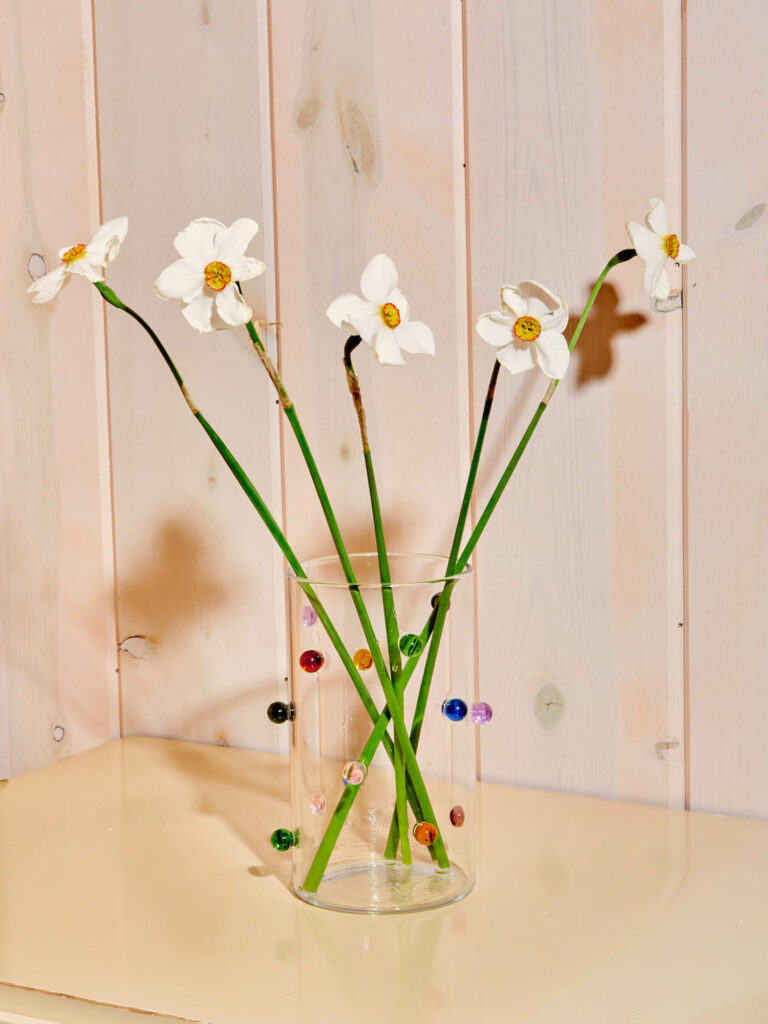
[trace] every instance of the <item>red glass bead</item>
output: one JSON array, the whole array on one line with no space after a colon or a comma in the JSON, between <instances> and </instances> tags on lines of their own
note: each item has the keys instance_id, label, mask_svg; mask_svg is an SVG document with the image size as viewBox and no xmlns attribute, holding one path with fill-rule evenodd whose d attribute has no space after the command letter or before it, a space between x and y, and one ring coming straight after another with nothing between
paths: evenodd
<instances>
[{"instance_id":1,"label":"red glass bead","mask_svg":"<svg viewBox=\"0 0 768 1024\"><path fill-rule=\"evenodd\" d=\"M456 805L451 810L449 815L451 824L455 827L458 828L463 826L465 819L465 814L464 810L460 805Z\"/></svg>"},{"instance_id":2,"label":"red glass bead","mask_svg":"<svg viewBox=\"0 0 768 1024\"><path fill-rule=\"evenodd\" d=\"M300 667L305 671L311 673L317 672L324 665L324 657L319 651L313 650L306 650L301 655L299 659Z\"/></svg>"}]
</instances>

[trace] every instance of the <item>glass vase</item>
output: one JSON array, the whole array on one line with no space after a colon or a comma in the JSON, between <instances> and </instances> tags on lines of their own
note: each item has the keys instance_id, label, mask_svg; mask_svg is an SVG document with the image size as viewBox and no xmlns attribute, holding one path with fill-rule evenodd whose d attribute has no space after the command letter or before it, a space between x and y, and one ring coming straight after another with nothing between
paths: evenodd
<instances>
[{"instance_id":1,"label":"glass vase","mask_svg":"<svg viewBox=\"0 0 768 1024\"><path fill-rule=\"evenodd\" d=\"M447 559L434 556L389 555L390 585L382 587L376 554L358 554L349 558L357 586L351 587L335 555L304 562L305 580L289 572L290 600L292 703L285 714L292 728L291 763L292 826L276 830L271 840L278 849L293 850L293 889L301 899L321 907L359 913L400 913L442 906L466 896L475 884L476 856L475 786L476 772L476 726L486 705L474 705L474 619L468 567L455 577L446 575Z\"/></svg>"}]
</instances>

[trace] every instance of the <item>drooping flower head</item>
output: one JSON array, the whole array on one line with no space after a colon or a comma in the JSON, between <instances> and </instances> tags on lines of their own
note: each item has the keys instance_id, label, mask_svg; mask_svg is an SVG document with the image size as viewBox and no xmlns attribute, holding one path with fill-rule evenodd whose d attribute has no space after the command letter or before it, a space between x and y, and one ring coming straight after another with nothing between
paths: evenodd
<instances>
[{"instance_id":1,"label":"drooping flower head","mask_svg":"<svg viewBox=\"0 0 768 1024\"><path fill-rule=\"evenodd\" d=\"M501 310L481 315L476 322L476 330L482 338L497 349L497 360L514 375L537 366L550 378L561 379L569 366L570 351L563 333L568 321L568 308L563 300L535 281L525 281L516 286L504 286L501 290Z\"/></svg>"},{"instance_id":2,"label":"drooping flower head","mask_svg":"<svg viewBox=\"0 0 768 1024\"><path fill-rule=\"evenodd\" d=\"M128 219L124 216L109 221L99 227L88 243L78 243L60 250L59 257L62 263L53 270L34 281L27 291L33 295L32 301L36 303L44 303L53 299L72 275L80 275L93 282L105 280L99 270L108 265L117 255L128 229Z\"/></svg>"},{"instance_id":3,"label":"drooping flower head","mask_svg":"<svg viewBox=\"0 0 768 1024\"><path fill-rule=\"evenodd\" d=\"M334 300L326 311L328 317L336 326L357 334L372 347L379 362L390 365L404 364L403 352L435 355L434 335L425 323L409 320L409 307L406 297L398 288L398 274L394 262L387 255L379 254L372 258L362 273L360 286L363 298L353 294L345 294Z\"/></svg>"},{"instance_id":4,"label":"drooping flower head","mask_svg":"<svg viewBox=\"0 0 768 1024\"><path fill-rule=\"evenodd\" d=\"M648 228L631 221L626 224L627 231L638 255L645 263L644 287L648 295L655 298L664 299L668 298L670 293L670 280L668 270L669 260L678 265L685 264L695 258L695 254L689 246L682 244L676 234L670 232L665 204L662 199L649 199L651 209L646 219Z\"/></svg>"},{"instance_id":5,"label":"drooping flower head","mask_svg":"<svg viewBox=\"0 0 768 1024\"><path fill-rule=\"evenodd\" d=\"M240 294L236 284L264 273L265 266L260 260L245 256L245 251L258 230L258 223L248 218L238 219L229 227L215 219L203 218L192 222L174 238L174 247L182 258L163 270L154 285L156 293L162 298L182 300L182 314L197 331L206 332L247 323L252 317L252 312Z\"/></svg>"}]
</instances>

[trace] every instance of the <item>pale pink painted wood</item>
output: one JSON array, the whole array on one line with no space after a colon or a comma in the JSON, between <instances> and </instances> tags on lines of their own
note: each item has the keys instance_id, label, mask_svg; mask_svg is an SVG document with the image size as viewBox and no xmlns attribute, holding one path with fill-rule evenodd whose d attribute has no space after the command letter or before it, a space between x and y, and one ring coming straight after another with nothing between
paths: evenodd
<instances>
[{"instance_id":1,"label":"pale pink painted wood","mask_svg":"<svg viewBox=\"0 0 768 1024\"><path fill-rule=\"evenodd\" d=\"M493 724L483 736L482 776L495 780L680 806L683 800L681 461L681 313L652 314L642 287L642 267L637 260L615 270L602 292L567 376L545 416L478 550L480 695L497 708ZM666 196L674 221L679 222L680 7L657 0L582 0L566 3L491 0L467 6L468 114L472 314L499 308L499 286L534 277L565 296L577 318L607 257L630 245L623 222L645 217L647 196ZM546 388L547 380L539 372L513 377L502 369L481 476L481 496L487 496ZM474 336L474 407L478 416L493 358L491 348Z\"/></svg>"},{"instance_id":2,"label":"pale pink painted wood","mask_svg":"<svg viewBox=\"0 0 768 1024\"><path fill-rule=\"evenodd\" d=\"M278 441L273 395L244 331L197 334L181 316L180 304L158 300L151 286L162 268L178 258L171 244L176 233L197 217L215 217L227 223L247 215L266 225L249 251L269 264L266 276L244 286L257 318L274 321L274 262L271 238L270 128L264 83L268 72L265 3L233 5L222 1L118 4L95 0L103 207L106 216L129 215L131 226L123 254L109 278L121 296L146 316L164 339L197 404L236 455L278 517L281 513ZM108 318L120 638L124 731L274 749L288 738L265 719L266 703L285 693L285 636L282 567L271 538L187 406L148 336L128 318L110 309Z\"/></svg>"},{"instance_id":3,"label":"pale pink painted wood","mask_svg":"<svg viewBox=\"0 0 768 1024\"><path fill-rule=\"evenodd\" d=\"M384 251L395 260L412 318L428 322L436 337L437 357L409 355L405 366L380 366L366 345L355 352L390 550L447 553L456 518L467 457L465 254L460 240L464 222L460 92L456 97L456 68L461 62L460 26L453 6L436 0L423 3L358 3L342 0L316 5L292 1L271 5L282 368L286 382L316 456L350 550L371 550L374 542L360 438L342 364L345 336L324 317L327 304L344 292L360 293L360 274L372 255ZM331 552L333 546L292 435L285 433L285 478L288 532L302 557Z\"/></svg>"},{"instance_id":4,"label":"pale pink painted wood","mask_svg":"<svg viewBox=\"0 0 768 1024\"><path fill-rule=\"evenodd\" d=\"M766 630L768 553L766 525L768 416L765 396L768 253L768 130L766 124L768 20L765 5L757 0L731 5L701 1L687 5L687 162L688 236L699 256L688 272L687 308L690 633L690 801L693 808L766 817L768 813L766 733L768 729L768 634Z\"/></svg>"},{"instance_id":5,"label":"pale pink painted wood","mask_svg":"<svg viewBox=\"0 0 768 1024\"><path fill-rule=\"evenodd\" d=\"M5 240L0 255L0 616L0 777L15 774L89 747L119 733L103 322L95 291L82 279L68 286L52 306L34 306L26 292L33 274L57 266L59 248L86 240L99 221L90 4L73 1L32 0L0 7L0 162L3 185L0 195L0 219Z\"/></svg>"}]
</instances>

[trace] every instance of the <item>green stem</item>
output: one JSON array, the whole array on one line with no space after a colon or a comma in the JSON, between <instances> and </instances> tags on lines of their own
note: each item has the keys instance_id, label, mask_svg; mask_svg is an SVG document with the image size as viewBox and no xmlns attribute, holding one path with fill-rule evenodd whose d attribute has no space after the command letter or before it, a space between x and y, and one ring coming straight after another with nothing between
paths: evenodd
<instances>
[{"instance_id":1,"label":"green stem","mask_svg":"<svg viewBox=\"0 0 768 1024\"><path fill-rule=\"evenodd\" d=\"M366 418L359 381L354 371L351 357L354 350L361 342L360 336L354 335L348 338L344 351L344 361L349 389L358 420L366 470L375 536L384 616L393 686L401 711L404 707L399 642L399 632L394 601L380 504L367 431ZM408 821L405 779L404 755L397 737L395 743L395 786L396 792L395 811L402 850L403 865L410 865L412 861L408 831Z\"/></svg>"},{"instance_id":2,"label":"green stem","mask_svg":"<svg viewBox=\"0 0 768 1024\"><path fill-rule=\"evenodd\" d=\"M455 566L455 571L460 571L465 567L504 491L536 427L559 383L558 379L553 379L535 412L519 444L493 492ZM598 278L569 344L571 352L575 348L592 307L606 277L613 267L636 256L635 249L626 249L619 252L609 260Z\"/></svg>"}]
</instances>

